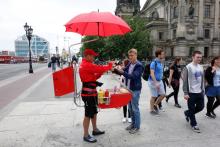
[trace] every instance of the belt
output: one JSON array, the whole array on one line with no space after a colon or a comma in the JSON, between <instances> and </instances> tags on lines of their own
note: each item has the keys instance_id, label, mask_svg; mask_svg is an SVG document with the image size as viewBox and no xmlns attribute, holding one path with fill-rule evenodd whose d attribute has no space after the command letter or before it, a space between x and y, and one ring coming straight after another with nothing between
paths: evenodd
<instances>
[{"instance_id":1,"label":"belt","mask_svg":"<svg viewBox=\"0 0 220 147\"><path fill-rule=\"evenodd\" d=\"M93 96L97 96L97 92L96 94L82 94L81 92L81 96L88 97Z\"/></svg>"},{"instance_id":2,"label":"belt","mask_svg":"<svg viewBox=\"0 0 220 147\"><path fill-rule=\"evenodd\" d=\"M82 93L81 91L81 96L97 96L96 86L96 82L85 82L84 84L83 82Z\"/></svg>"},{"instance_id":3,"label":"belt","mask_svg":"<svg viewBox=\"0 0 220 147\"><path fill-rule=\"evenodd\" d=\"M82 90L85 91L92 92L96 92L96 89L89 88L83 87Z\"/></svg>"}]
</instances>

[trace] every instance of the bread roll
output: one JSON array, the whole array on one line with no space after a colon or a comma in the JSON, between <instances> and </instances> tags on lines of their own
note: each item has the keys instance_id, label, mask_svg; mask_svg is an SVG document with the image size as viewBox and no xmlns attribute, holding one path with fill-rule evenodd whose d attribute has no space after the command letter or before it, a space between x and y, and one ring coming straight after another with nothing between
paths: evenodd
<instances>
[{"instance_id":1,"label":"bread roll","mask_svg":"<svg viewBox=\"0 0 220 147\"><path fill-rule=\"evenodd\" d=\"M124 88L120 88L119 91L121 93L128 93L129 91L128 90Z\"/></svg>"}]
</instances>

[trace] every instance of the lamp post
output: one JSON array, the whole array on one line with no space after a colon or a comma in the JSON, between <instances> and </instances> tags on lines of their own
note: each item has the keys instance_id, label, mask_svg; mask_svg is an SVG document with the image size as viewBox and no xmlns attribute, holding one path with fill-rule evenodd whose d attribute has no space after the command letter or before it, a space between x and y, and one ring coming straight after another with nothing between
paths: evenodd
<instances>
[{"instance_id":1,"label":"lamp post","mask_svg":"<svg viewBox=\"0 0 220 147\"><path fill-rule=\"evenodd\" d=\"M27 23L24 25L24 29L26 32L26 36L28 40L29 48L29 73L33 73L32 62L31 56L30 41L32 37L33 29L31 27L31 25L30 27Z\"/></svg>"},{"instance_id":2,"label":"lamp post","mask_svg":"<svg viewBox=\"0 0 220 147\"><path fill-rule=\"evenodd\" d=\"M69 43L70 37L64 37L64 42L67 41L68 41L68 46L67 44L68 52L68 63L70 67L71 63L71 53Z\"/></svg>"}]
</instances>

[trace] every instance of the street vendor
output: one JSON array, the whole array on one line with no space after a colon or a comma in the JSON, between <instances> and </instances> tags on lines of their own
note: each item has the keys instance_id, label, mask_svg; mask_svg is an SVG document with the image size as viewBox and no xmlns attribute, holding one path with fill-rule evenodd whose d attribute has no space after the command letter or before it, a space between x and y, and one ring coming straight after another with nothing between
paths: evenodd
<instances>
[{"instance_id":1,"label":"street vendor","mask_svg":"<svg viewBox=\"0 0 220 147\"><path fill-rule=\"evenodd\" d=\"M96 52L91 49L85 49L84 54L84 59L83 59L79 69L79 72L82 83L82 91L81 96L83 101L85 105L85 114L83 122L84 134L83 140L87 142L93 143L98 141L93 137L93 136L98 135L104 134L105 132L98 129L96 124L98 111L97 109L98 103L97 92L96 87L102 85L102 83L96 81L101 77L104 73L112 69L112 62L107 65L97 65L93 63L94 61L94 57L99 56ZM91 137L88 132L89 129L90 120L91 120L93 128L92 135Z\"/></svg>"}]
</instances>

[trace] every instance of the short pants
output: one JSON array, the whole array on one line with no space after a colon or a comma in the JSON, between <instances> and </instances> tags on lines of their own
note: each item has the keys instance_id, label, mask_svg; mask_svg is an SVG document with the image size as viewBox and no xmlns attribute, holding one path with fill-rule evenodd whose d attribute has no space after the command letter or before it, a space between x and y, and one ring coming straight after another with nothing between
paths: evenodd
<instances>
[{"instance_id":1,"label":"short pants","mask_svg":"<svg viewBox=\"0 0 220 147\"><path fill-rule=\"evenodd\" d=\"M82 96L82 99L85 105L84 104L85 110L85 116L91 118L93 118L95 114L99 113L98 112L98 107L97 109L98 104L98 100L97 96Z\"/></svg>"}]
</instances>

